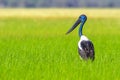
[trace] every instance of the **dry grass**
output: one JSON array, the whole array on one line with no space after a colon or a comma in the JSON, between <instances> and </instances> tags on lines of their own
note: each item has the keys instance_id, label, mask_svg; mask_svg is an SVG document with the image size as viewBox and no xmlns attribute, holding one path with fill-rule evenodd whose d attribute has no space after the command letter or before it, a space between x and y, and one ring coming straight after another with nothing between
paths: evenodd
<instances>
[{"instance_id":1,"label":"dry grass","mask_svg":"<svg viewBox=\"0 0 120 80\"><path fill-rule=\"evenodd\" d=\"M100 8L96 9L86 9L82 8L84 9L74 8L70 8L66 9L60 8L48 8L32 9L6 9L2 8L4 9L0 9L0 17L23 17L21 18L26 17L24 18L28 17L32 17L31 18L35 17L39 18L44 17L42 18L61 17L78 17L79 15L84 13L85 14L89 17L94 18L120 18L120 9L98 9Z\"/></svg>"}]
</instances>

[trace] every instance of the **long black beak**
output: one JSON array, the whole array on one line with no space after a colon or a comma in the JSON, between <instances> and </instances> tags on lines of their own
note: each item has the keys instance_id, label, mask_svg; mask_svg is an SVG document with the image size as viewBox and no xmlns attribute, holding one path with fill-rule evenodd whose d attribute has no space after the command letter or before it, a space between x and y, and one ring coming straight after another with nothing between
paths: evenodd
<instances>
[{"instance_id":1,"label":"long black beak","mask_svg":"<svg viewBox=\"0 0 120 80\"><path fill-rule=\"evenodd\" d=\"M74 24L66 33L67 34L68 34L74 30L80 23L81 21L78 19Z\"/></svg>"}]
</instances>

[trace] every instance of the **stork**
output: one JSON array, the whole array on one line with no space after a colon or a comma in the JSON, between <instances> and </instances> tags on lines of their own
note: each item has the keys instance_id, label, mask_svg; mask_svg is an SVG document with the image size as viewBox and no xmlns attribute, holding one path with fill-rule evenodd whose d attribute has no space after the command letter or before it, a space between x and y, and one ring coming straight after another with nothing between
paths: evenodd
<instances>
[{"instance_id":1,"label":"stork","mask_svg":"<svg viewBox=\"0 0 120 80\"><path fill-rule=\"evenodd\" d=\"M82 30L85 23L87 19L86 15L82 14L83 15L80 15L78 19L74 24L68 31L66 34L69 34L71 32L80 24L79 31L79 35L80 39L78 43L78 52L81 58L81 59L86 60L91 59L93 61L95 57L94 45L93 44L84 34L83 36Z\"/></svg>"}]
</instances>

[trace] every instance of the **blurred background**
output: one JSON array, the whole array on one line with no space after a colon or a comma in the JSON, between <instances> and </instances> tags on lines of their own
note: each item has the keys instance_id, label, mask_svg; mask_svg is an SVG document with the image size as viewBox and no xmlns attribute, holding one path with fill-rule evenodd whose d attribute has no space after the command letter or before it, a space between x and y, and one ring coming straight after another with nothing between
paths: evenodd
<instances>
[{"instance_id":1,"label":"blurred background","mask_svg":"<svg viewBox=\"0 0 120 80\"><path fill-rule=\"evenodd\" d=\"M19 8L20 7L33 8L46 7L44 8L49 7L61 7L59 8L64 7L68 7L66 8L71 7L98 7L103 8L114 7L118 7L116 8L120 7L120 0L0 0L0 6L1 8L14 7Z\"/></svg>"}]
</instances>

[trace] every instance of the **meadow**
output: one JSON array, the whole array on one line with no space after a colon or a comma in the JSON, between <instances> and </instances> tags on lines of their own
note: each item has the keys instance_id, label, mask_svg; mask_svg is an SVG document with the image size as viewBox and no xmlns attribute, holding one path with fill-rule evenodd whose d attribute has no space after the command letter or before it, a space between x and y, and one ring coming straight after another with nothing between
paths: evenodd
<instances>
[{"instance_id":1,"label":"meadow","mask_svg":"<svg viewBox=\"0 0 120 80\"><path fill-rule=\"evenodd\" d=\"M85 25L84 24L83 33L94 43L95 51L95 58L94 62L88 61L84 61L80 60L79 55L77 49L78 49L77 44L79 40L78 32L78 28L68 35L65 35L66 31L71 27L76 20L79 15L75 15L75 17L54 16L38 17L32 15L32 17L29 16L24 18L24 13L22 16L18 15L17 17L9 14L6 16L7 12L3 17L2 13L0 17L0 79L3 80L119 80L120 78L120 24L120 20L119 16L117 17L113 17L114 15L113 14L117 14L120 13L118 10L114 13L114 9L113 12L105 17L101 15L97 17L93 17L89 15L92 15L88 13L85 14L88 14L88 19ZM97 16L97 12L95 10L96 14ZM69 15L72 14L71 12Z\"/></svg>"}]
</instances>

